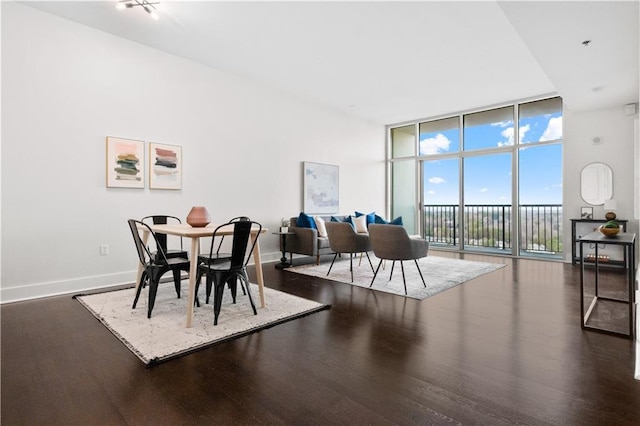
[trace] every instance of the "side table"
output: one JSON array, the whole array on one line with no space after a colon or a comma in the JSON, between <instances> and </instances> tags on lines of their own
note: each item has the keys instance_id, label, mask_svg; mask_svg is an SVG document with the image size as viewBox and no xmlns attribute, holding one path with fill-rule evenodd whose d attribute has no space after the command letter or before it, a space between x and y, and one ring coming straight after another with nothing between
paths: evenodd
<instances>
[{"instance_id":1,"label":"side table","mask_svg":"<svg viewBox=\"0 0 640 426\"><path fill-rule=\"evenodd\" d=\"M613 237L607 237L597 231L588 234L579 239L580 283L581 324L582 328L596 330L633 339L635 334L635 233L621 233ZM626 273L628 297L624 299L603 296L599 284L599 262L598 249L600 245L618 245L622 246L624 254L623 262ZM585 267L586 261L583 256L584 252L583 246L585 243L594 246L595 252L595 259L591 263L594 267L595 292L585 313ZM616 317L611 313L620 305L627 305L623 307L627 312L619 319L623 321L627 320L627 324L618 325L605 321Z\"/></svg>"},{"instance_id":2,"label":"side table","mask_svg":"<svg viewBox=\"0 0 640 426\"><path fill-rule=\"evenodd\" d=\"M295 235L295 233L293 232L273 232L274 235L279 235L281 236L282 248L282 258L280 259L280 263L279 263L274 266L278 269L282 269L287 268L293 266L287 261L286 254L286 240L288 235Z\"/></svg>"}]
</instances>

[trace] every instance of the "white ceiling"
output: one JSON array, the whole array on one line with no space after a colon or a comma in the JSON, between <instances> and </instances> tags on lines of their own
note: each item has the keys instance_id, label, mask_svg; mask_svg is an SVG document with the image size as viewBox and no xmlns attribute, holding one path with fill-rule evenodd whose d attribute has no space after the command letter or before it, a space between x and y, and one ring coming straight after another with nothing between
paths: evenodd
<instances>
[{"instance_id":1,"label":"white ceiling","mask_svg":"<svg viewBox=\"0 0 640 426\"><path fill-rule=\"evenodd\" d=\"M91 27L219 69L260 81L316 103L332 107L380 124L388 124L442 115L557 92L572 110L579 111L620 106L638 101L639 53L638 23L640 15L637 1L614 2L574 1L563 2L487 1L469 1L383 2L379 1L327 2L162 1L158 8L160 20L154 21L140 7L119 11L113 1L24 2L34 7ZM592 40L588 47L582 45L583 40Z\"/></svg>"}]
</instances>

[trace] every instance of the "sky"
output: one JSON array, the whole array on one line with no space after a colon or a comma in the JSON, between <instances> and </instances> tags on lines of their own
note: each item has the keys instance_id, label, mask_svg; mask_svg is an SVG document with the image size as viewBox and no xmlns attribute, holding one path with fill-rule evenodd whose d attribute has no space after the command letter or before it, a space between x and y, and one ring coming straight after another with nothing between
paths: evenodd
<instances>
[{"instance_id":1,"label":"sky","mask_svg":"<svg viewBox=\"0 0 640 426\"><path fill-rule=\"evenodd\" d=\"M519 119L519 130L521 141L519 152L520 160L520 204L562 204L562 144L538 145L537 142L562 139L562 116L560 112ZM512 155L510 151L505 153L471 156L463 158L465 175L464 181L465 204L512 204ZM424 162L424 204L458 204L459 158L451 158L440 160ZM508 121L465 127L464 137L466 150L476 153L483 149L511 146L515 143L513 121ZM454 153L459 151L459 129L420 134L420 151L421 155Z\"/></svg>"}]
</instances>

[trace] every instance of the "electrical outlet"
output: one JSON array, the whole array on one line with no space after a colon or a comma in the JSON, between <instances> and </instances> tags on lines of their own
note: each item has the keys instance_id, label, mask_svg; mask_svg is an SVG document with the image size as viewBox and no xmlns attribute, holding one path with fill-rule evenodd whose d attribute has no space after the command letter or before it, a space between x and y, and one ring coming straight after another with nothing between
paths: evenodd
<instances>
[{"instance_id":1,"label":"electrical outlet","mask_svg":"<svg viewBox=\"0 0 640 426\"><path fill-rule=\"evenodd\" d=\"M101 245L100 246L100 255L106 256L104 255L109 255L109 245L107 244L103 244Z\"/></svg>"}]
</instances>

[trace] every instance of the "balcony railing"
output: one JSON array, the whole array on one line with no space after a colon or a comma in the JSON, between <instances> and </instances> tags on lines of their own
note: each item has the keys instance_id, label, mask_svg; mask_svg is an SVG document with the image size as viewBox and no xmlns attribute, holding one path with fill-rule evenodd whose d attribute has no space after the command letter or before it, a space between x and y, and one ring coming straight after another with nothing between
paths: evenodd
<instances>
[{"instance_id":1,"label":"balcony railing","mask_svg":"<svg viewBox=\"0 0 640 426\"><path fill-rule=\"evenodd\" d=\"M461 237L465 248L487 249L494 251L512 252L512 240L511 236L512 222L512 206L508 204L485 204L481 205L465 205L462 218L464 225L464 229L460 230L459 205L424 205L423 223L424 237L434 245L459 247ZM527 204L518 206L520 252L536 255L562 255L562 205L554 204L539 204L533 205Z\"/></svg>"}]
</instances>

